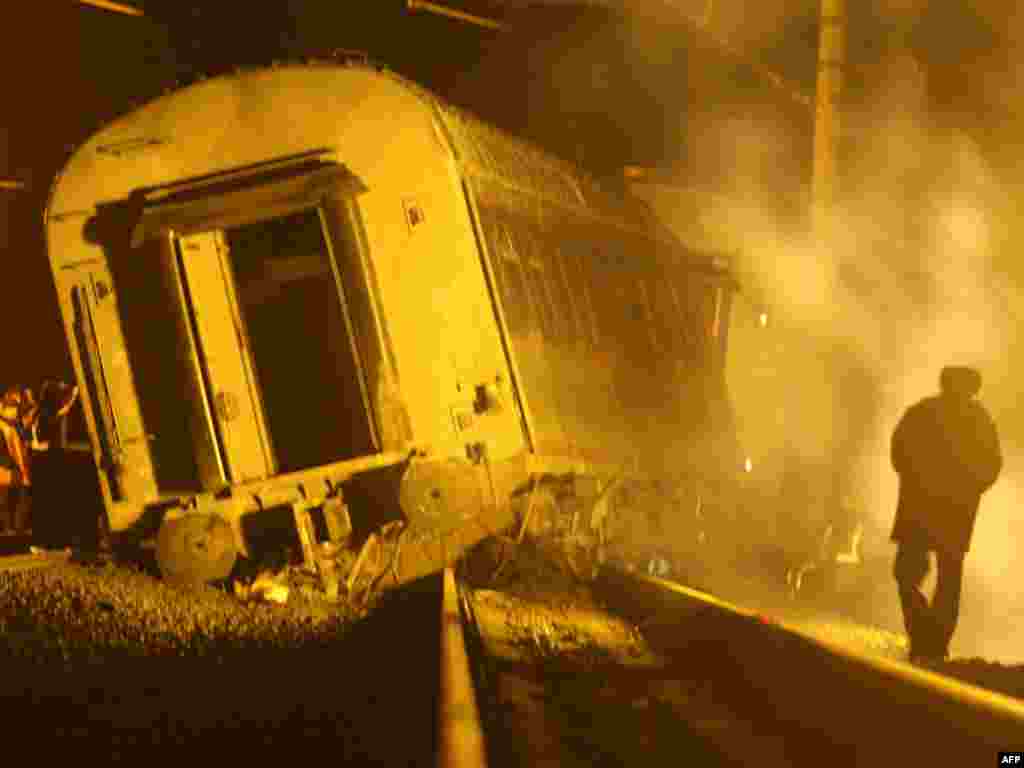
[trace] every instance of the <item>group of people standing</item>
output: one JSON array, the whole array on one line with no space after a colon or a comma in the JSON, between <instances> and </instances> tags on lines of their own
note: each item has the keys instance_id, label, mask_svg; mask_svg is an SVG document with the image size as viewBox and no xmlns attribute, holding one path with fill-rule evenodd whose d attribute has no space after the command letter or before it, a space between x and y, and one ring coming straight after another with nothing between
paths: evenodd
<instances>
[{"instance_id":1,"label":"group of people standing","mask_svg":"<svg viewBox=\"0 0 1024 768\"><path fill-rule=\"evenodd\" d=\"M78 388L58 380L45 380L37 390L30 387L10 386L0 396L0 489L7 493L1 508L0 530L6 533L27 536L32 535L32 520L34 477L33 466L38 463L42 454L62 446L66 440L68 415L78 399Z\"/></svg>"}]
</instances>

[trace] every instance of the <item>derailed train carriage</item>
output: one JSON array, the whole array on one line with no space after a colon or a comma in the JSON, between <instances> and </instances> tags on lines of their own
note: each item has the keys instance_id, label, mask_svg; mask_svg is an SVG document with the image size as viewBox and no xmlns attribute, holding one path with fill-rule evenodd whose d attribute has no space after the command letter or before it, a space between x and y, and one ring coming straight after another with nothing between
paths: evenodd
<instances>
[{"instance_id":1,"label":"derailed train carriage","mask_svg":"<svg viewBox=\"0 0 1024 768\"><path fill-rule=\"evenodd\" d=\"M157 531L159 567L175 578L210 580L226 576L238 554L252 554L251 522L273 512L292 514L307 563L317 565L321 542L368 530L389 518L404 518L409 529L434 533L407 550L391 578L401 582L435 569L488 534L506 528L540 497L570 517L573 536L592 534L605 519L610 485L659 488L684 495L737 467L722 375L732 283L718 260L686 251L636 200L603 189L571 166L489 126L393 74L365 66L307 63L218 76L165 95L105 127L76 151L54 184L45 219L49 256L75 372L81 387L110 528L125 535Z\"/></svg>"}]
</instances>

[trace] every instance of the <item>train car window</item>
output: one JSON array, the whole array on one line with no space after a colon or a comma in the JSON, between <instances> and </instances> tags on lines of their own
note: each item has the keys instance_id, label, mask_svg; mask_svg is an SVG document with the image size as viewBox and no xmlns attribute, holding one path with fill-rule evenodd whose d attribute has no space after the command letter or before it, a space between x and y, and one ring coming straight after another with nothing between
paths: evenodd
<instances>
[{"instance_id":1,"label":"train car window","mask_svg":"<svg viewBox=\"0 0 1024 768\"><path fill-rule=\"evenodd\" d=\"M485 221L485 232L492 254L496 257L494 266L498 283L497 287L510 333L519 334L526 334L531 327L529 302L523 272L519 257L507 228L497 220L496 212L491 210Z\"/></svg>"},{"instance_id":2,"label":"train car window","mask_svg":"<svg viewBox=\"0 0 1024 768\"><path fill-rule=\"evenodd\" d=\"M691 282L691 298L696 309L697 330L699 337L705 346L717 334L716 321L717 295L717 288L711 281L703 277L699 277Z\"/></svg>"},{"instance_id":3,"label":"train car window","mask_svg":"<svg viewBox=\"0 0 1024 768\"><path fill-rule=\"evenodd\" d=\"M599 347L606 331L606 322L603 316L605 307L604 294L601 283L603 274L601 257L592 244L584 243L580 254L581 284L588 298L593 320L593 333L595 349Z\"/></svg>"},{"instance_id":4,"label":"train car window","mask_svg":"<svg viewBox=\"0 0 1024 768\"><path fill-rule=\"evenodd\" d=\"M527 282L532 302L535 308L539 329L543 338L549 341L556 340L556 331L554 317L554 313L546 285L545 271L542 262L534 258L530 258L526 268Z\"/></svg>"},{"instance_id":5,"label":"train car window","mask_svg":"<svg viewBox=\"0 0 1024 768\"><path fill-rule=\"evenodd\" d=\"M642 310L637 301L635 282L627 276L620 276L612 282L612 288L619 313L620 321L619 327L621 340L625 348L630 350L631 357L643 352L643 341L645 333L642 327Z\"/></svg>"},{"instance_id":6,"label":"train car window","mask_svg":"<svg viewBox=\"0 0 1024 768\"><path fill-rule=\"evenodd\" d=\"M626 360L635 368L648 368L652 362L654 351L651 344L649 320L642 290L641 273L626 261L615 271L612 286L620 319L620 341L623 347Z\"/></svg>"},{"instance_id":7,"label":"train car window","mask_svg":"<svg viewBox=\"0 0 1024 768\"><path fill-rule=\"evenodd\" d=\"M530 214L525 212L510 219L512 239L520 258L531 308L537 325L537 329L545 340L550 342L558 340L559 332L556 312L549 289L545 257L546 244L541 234L539 226L529 218Z\"/></svg>"},{"instance_id":8,"label":"train car window","mask_svg":"<svg viewBox=\"0 0 1024 768\"><path fill-rule=\"evenodd\" d=\"M708 336L710 327L708 311L709 307L709 288L706 282L696 274L683 272L681 276L682 280L677 280L670 283L674 302L677 308L681 332L682 347L681 351L683 358L690 362L697 362L703 359L708 343Z\"/></svg>"},{"instance_id":9,"label":"train car window","mask_svg":"<svg viewBox=\"0 0 1024 768\"><path fill-rule=\"evenodd\" d=\"M587 282L593 302L601 343L622 341L622 309L614 285L619 276L611 269L609 255L603 250L595 250L593 257L588 261Z\"/></svg>"},{"instance_id":10,"label":"train car window","mask_svg":"<svg viewBox=\"0 0 1024 768\"><path fill-rule=\"evenodd\" d=\"M532 326L527 287L523 271L517 263L503 260L501 269L503 286L503 295L509 329L512 333L526 334L531 330Z\"/></svg>"},{"instance_id":11,"label":"train car window","mask_svg":"<svg viewBox=\"0 0 1024 768\"><path fill-rule=\"evenodd\" d=\"M562 252L564 272L579 324L580 341L592 347L596 347L598 339L595 310L588 282L587 256L589 251L586 246L577 240L573 245Z\"/></svg>"},{"instance_id":12,"label":"train car window","mask_svg":"<svg viewBox=\"0 0 1024 768\"><path fill-rule=\"evenodd\" d=\"M657 328L657 324L653 307L653 293L648 287L647 282L650 277L643 277L636 280L638 307L642 314L641 321L645 331L645 339L652 355L659 355L664 343Z\"/></svg>"},{"instance_id":13,"label":"train car window","mask_svg":"<svg viewBox=\"0 0 1024 768\"><path fill-rule=\"evenodd\" d=\"M677 331L678 345L677 349L678 359L689 362L696 358L694 353L697 342L697 323L695 322L693 308L689 301L686 283L677 279L669 281L668 286L674 310L675 324Z\"/></svg>"},{"instance_id":14,"label":"train car window","mask_svg":"<svg viewBox=\"0 0 1024 768\"><path fill-rule=\"evenodd\" d=\"M567 304L558 262L558 246L553 233L542 229L534 230L534 265L539 270L538 279L538 289L541 294L541 303L548 308L550 324L550 334L548 338L556 343L570 343L573 337L569 329L570 315L571 311Z\"/></svg>"},{"instance_id":15,"label":"train car window","mask_svg":"<svg viewBox=\"0 0 1024 768\"><path fill-rule=\"evenodd\" d=\"M527 213L513 214L505 210L492 209L488 215L499 222L500 235L496 238L502 264L501 270L506 293L506 314L518 313L518 317L509 320L510 325L524 332L535 330L547 341L556 341L559 336L558 318L548 283L550 279L544 257L544 242L537 227L530 220Z\"/></svg>"},{"instance_id":16,"label":"train car window","mask_svg":"<svg viewBox=\"0 0 1024 768\"><path fill-rule=\"evenodd\" d=\"M672 359L677 359L681 357L680 350L681 346L680 342L679 315L672 294L670 279L665 273L660 271L652 278L650 296L653 312L652 322L659 345L659 354Z\"/></svg>"},{"instance_id":17,"label":"train car window","mask_svg":"<svg viewBox=\"0 0 1024 768\"><path fill-rule=\"evenodd\" d=\"M577 313L567 279L564 253L560 248L555 247L549 253L550 257L549 264L550 285L554 303L560 310L564 342L568 345L574 344L579 335Z\"/></svg>"},{"instance_id":18,"label":"train car window","mask_svg":"<svg viewBox=\"0 0 1024 768\"><path fill-rule=\"evenodd\" d=\"M641 326L642 320L635 287L637 272L630 259L631 251L629 242L621 239L614 239L602 251L606 276L606 299L609 303L606 316L608 323L607 329L608 335L616 339L627 353L630 360L641 357L646 346L644 339L646 332Z\"/></svg>"}]
</instances>

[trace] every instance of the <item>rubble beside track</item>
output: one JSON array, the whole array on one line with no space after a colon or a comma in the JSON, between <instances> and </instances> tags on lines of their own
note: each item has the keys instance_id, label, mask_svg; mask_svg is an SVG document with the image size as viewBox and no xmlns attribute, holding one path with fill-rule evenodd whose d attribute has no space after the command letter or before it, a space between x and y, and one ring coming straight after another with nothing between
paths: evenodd
<instances>
[{"instance_id":1,"label":"rubble beside track","mask_svg":"<svg viewBox=\"0 0 1024 768\"><path fill-rule=\"evenodd\" d=\"M1024 702L951 679L945 675L829 640L802 627L720 601L711 596L661 579L605 568L596 589L612 608L640 626L650 645L672 661L672 666L683 673L704 671L724 693L736 718L781 738L792 765L817 765L826 755L830 765L856 766L899 764L909 762L967 766L993 760L999 750L1017 749L1024 730Z\"/></svg>"},{"instance_id":2,"label":"rubble beside track","mask_svg":"<svg viewBox=\"0 0 1024 768\"><path fill-rule=\"evenodd\" d=\"M1024 734L1024 704L876 654L863 653L681 585L604 566L592 583L583 583L526 543L496 578L493 557L475 564L472 554L460 563L458 587L449 570L382 593L368 612L294 587L283 605L241 599L225 587L184 588L160 581L141 569L107 562L78 563L62 552L15 557L11 565L39 561L39 568L0 567L0 658L5 680L0 696L6 711L31 713L31 726L11 738L29 748L43 736L54 750L116 762L151 758L154 749L191 759L212 749L261 759L294 759L296 748L318 750L344 764L467 765L459 756L479 754L481 731L489 766L503 768L531 765L597 766L626 764L732 766L874 765L913 759L965 765L986 760ZM449 581L449 601L442 602L444 577Z\"/></svg>"},{"instance_id":3,"label":"rubble beside track","mask_svg":"<svg viewBox=\"0 0 1024 768\"><path fill-rule=\"evenodd\" d=\"M592 586L575 580L527 541L497 577L470 561L463 570L462 592L468 642L474 661L491 768L518 768L522 766L565 766L676 765L738 766L736 747L750 752L749 736L718 700L718 688L706 677L672 675L665 658L654 652L633 624L610 611ZM732 754L715 742L717 732L728 732ZM758 753L766 757L772 750L762 743ZM768 760L758 764L782 766L786 763Z\"/></svg>"},{"instance_id":4,"label":"rubble beside track","mask_svg":"<svg viewBox=\"0 0 1024 768\"><path fill-rule=\"evenodd\" d=\"M606 565L586 588L555 567L545 568L527 549L499 577L482 578L465 567L462 587L492 766L559 765L719 765L812 766L824 761L841 766L885 765L908 761L963 765L991 760L999 750L1016 749L1024 730L1024 702L944 676L957 662L929 670L904 663L893 638L849 622L788 623L677 584Z\"/></svg>"}]
</instances>

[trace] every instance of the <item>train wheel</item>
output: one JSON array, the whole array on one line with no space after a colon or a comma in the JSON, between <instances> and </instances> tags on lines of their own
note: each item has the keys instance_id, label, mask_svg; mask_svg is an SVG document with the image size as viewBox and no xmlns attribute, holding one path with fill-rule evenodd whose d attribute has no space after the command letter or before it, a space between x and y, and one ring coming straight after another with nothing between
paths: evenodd
<instances>
[{"instance_id":1,"label":"train wheel","mask_svg":"<svg viewBox=\"0 0 1024 768\"><path fill-rule=\"evenodd\" d=\"M181 517L164 519L157 536L156 557L159 570L165 579L180 583L199 585L223 579L229 575L237 559L238 554L230 524L218 516L192 513Z\"/></svg>"}]
</instances>

